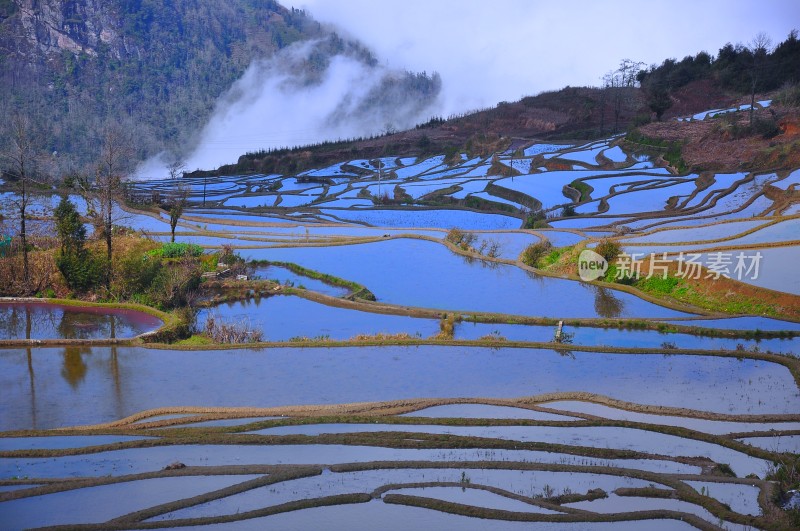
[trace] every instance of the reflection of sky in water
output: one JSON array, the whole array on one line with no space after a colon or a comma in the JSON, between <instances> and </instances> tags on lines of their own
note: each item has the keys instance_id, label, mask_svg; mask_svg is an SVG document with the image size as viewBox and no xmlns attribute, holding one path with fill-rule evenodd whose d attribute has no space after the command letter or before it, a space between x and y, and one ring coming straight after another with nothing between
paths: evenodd
<instances>
[{"instance_id":1,"label":"reflection of sky in water","mask_svg":"<svg viewBox=\"0 0 800 531\"><path fill-rule=\"evenodd\" d=\"M673 462L642 459L610 459L528 450L482 449L418 449L373 447L365 446L308 444L304 445L173 445L108 451L94 454L92 460L83 455L67 456L56 458L5 458L0 461L0 476L11 476L23 467L30 478L49 477L78 477L90 475L116 475L146 472L161 468L173 462L176 455L181 455L181 461L188 466L220 466L234 463L285 464L323 463L328 464L399 460L404 461L512 461L611 466L659 472L693 474L700 474L700 467Z\"/></svg>"},{"instance_id":2,"label":"reflection of sky in water","mask_svg":"<svg viewBox=\"0 0 800 531\"><path fill-rule=\"evenodd\" d=\"M262 330L267 341L285 341L295 337L308 337L327 336L332 339L346 340L360 334L385 334L406 333L412 336L418 334L425 339L439 332L439 320L423 319L403 316L369 313L323 305L293 296L274 296L264 299L222 304L216 307L201 311L198 316L198 327L202 330L208 314L219 316L225 322L247 323Z\"/></svg>"},{"instance_id":3,"label":"reflection of sky in water","mask_svg":"<svg viewBox=\"0 0 800 531\"><path fill-rule=\"evenodd\" d=\"M573 281L538 276L514 266L465 258L434 242L409 239L395 239L375 243L334 247L247 249L242 253L252 258L296 263L304 267L357 282L369 288L380 301L394 304L476 312L493 312L522 315L559 317L676 316L685 314L652 304L627 293L600 288Z\"/></svg>"},{"instance_id":4,"label":"reflection of sky in water","mask_svg":"<svg viewBox=\"0 0 800 531\"><path fill-rule=\"evenodd\" d=\"M45 303L0 303L0 339L91 339L132 337L158 328L161 324L160 320L145 313L126 310L95 307L82 307L63 306Z\"/></svg>"},{"instance_id":5,"label":"reflection of sky in water","mask_svg":"<svg viewBox=\"0 0 800 531\"><path fill-rule=\"evenodd\" d=\"M0 409L6 412L0 420L0 429L30 428L34 423L41 428L111 421L145 409L174 406L267 406L307 404L326 404L427 397L518 397L550 392L586 391L628 401L727 413L793 413L800 409L797 387L786 367L758 360L674 355L637 355L574 352L572 356L536 349L418 346L383 348L285 348L196 351L176 351L129 347L91 347L82 356L87 369L79 385L73 387L63 374L64 348L14 349L0 350Z\"/></svg>"}]
</instances>

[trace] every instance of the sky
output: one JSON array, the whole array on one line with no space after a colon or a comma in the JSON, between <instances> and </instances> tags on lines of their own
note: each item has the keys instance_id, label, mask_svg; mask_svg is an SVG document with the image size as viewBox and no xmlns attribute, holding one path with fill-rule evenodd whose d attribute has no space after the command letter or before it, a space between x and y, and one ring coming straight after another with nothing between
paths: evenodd
<instances>
[{"instance_id":1,"label":"sky","mask_svg":"<svg viewBox=\"0 0 800 531\"><path fill-rule=\"evenodd\" d=\"M776 43L783 41L793 28L800 28L800 0L472 0L299 0L299 4L283 3L306 9L316 20L333 24L349 35L360 39L391 67L439 72L443 80L442 110L445 115L494 105L501 101L515 101L524 96L571 86L599 85L601 76L616 67L621 59L628 58L650 64L707 51L713 55L727 42L745 44L762 30Z\"/></svg>"}]
</instances>

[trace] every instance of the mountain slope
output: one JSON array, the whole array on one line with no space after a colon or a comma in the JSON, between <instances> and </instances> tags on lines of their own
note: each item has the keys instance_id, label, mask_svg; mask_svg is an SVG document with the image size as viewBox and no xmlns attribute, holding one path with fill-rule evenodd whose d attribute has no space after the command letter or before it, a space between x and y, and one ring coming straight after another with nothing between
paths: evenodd
<instances>
[{"instance_id":1,"label":"mountain slope","mask_svg":"<svg viewBox=\"0 0 800 531\"><path fill-rule=\"evenodd\" d=\"M95 155L98 132L107 119L122 121L136 139L137 156L141 159L166 149L178 151L209 118L219 96L229 89L254 60L272 57L280 50L300 41L320 41L303 65L306 83L314 83L324 72L333 56L344 55L372 68L378 63L369 51L357 42L345 40L309 17L304 11L284 8L273 0L188 0L184 1L126 0L0 0L0 109L5 115L17 109L33 117L47 131L46 150L58 152L63 166L90 162ZM405 92L404 97L430 102L438 93L438 80L426 76L420 92Z\"/></svg>"}]
</instances>

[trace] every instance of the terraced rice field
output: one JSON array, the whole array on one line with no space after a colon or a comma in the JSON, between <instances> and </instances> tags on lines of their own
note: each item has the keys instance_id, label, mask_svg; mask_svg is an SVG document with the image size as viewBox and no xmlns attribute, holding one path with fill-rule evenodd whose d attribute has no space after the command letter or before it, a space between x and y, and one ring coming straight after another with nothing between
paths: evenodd
<instances>
[{"instance_id":1,"label":"terraced rice field","mask_svg":"<svg viewBox=\"0 0 800 531\"><path fill-rule=\"evenodd\" d=\"M583 145L534 143L490 158L400 157L342 161L295 175L246 175L186 180L191 189L190 204L178 226L177 239L214 249L229 243L247 258L261 261L235 301L208 300L197 318L249 323L263 330L264 342L256 345L154 346L128 339L160 325L128 314L89 314L48 305L0 306L0 520L4 529L47 527L63 529L302 529L321 526L344 529L530 529L533 522L545 529L789 529L775 480L798 460L800 433L800 327L796 314L729 314L649 296L616 284L580 281L573 275L534 270L517 259L529 244L549 240L559 256L613 237L630 253L666 252L667 262L690 252L713 262L716 253L762 252L761 274L739 280L772 290L758 293L790 302L800 293L794 271L800 251L791 196L797 173L673 175L615 138ZM127 208L134 227L159 240L170 236L164 214ZM175 183L151 180L133 185L140 194L168 193ZM447 233L452 227L475 234L468 248L459 247ZM40 199L44 218L53 198ZM533 212L540 223L523 228ZM699 121L724 109L691 117Z\"/></svg>"}]
</instances>

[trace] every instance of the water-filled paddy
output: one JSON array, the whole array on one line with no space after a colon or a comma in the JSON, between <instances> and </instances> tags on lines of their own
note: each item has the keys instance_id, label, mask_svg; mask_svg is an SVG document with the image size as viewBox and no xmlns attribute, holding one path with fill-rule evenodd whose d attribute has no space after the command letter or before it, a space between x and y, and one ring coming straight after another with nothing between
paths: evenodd
<instances>
[{"instance_id":1,"label":"water-filled paddy","mask_svg":"<svg viewBox=\"0 0 800 531\"><path fill-rule=\"evenodd\" d=\"M328 295L334 297L342 297L348 294L350 290L344 287L329 284L317 279L296 273L285 267L270 265L255 268L254 275L258 278L272 280L284 285L300 287Z\"/></svg>"},{"instance_id":2,"label":"water-filled paddy","mask_svg":"<svg viewBox=\"0 0 800 531\"><path fill-rule=\"evenodd\" d=\"M560 493L565 486L583 493L594 487L612 490L622 487L642 487L648 485L644 480L595 474L508 470L470 469L411 468L407 469L390 469L335 473L324 471L321 475L287 481L255 489L225 498L201 504L153 518L152 521L232 514L301 499L357 492L369 493L383 485L424 482L448 482L457 483L462 479L462 471L469 476L471 484L485 485L503 489L517 494L531 496L548 485Z\"/></svg>"},{"instance_id":3,"label":"water-filled paddy","mask_svg":"<svg viewBox=\"0 0 800 531\"><path fill-rule=\"evenodd\" d=\"M800 454L800 435L773 435L775 436L753 437L738 439L747 444L765 449L774 452L786 452L796 454ZM797 427L792 427L791 429L797 430Z\"/></svg>"},{"instance_id":4,"label":"water-filled paddy","mask_svg":"<svg viewBox=\"0 0 800 531\"><path fill-rule=\"evenodd\" d=\"M757 316L745 316L741 317L733 317L717 319L687 319L666 321L681 325L696 326L719 329L736 330L749 330L774 331L791 330L795 331L800 330L800 323L796 322Z\"/></svg>"},{"instance_id":5,"label":"water-filled paddy","mask_svg":"<svg viewBox=\"0 0 800 531\"><path fill-rule=\"evenodd\" d=\"M260 464L265 465L293 465L310 464L327 465L381 461L417 461L458 462L475 461L522 462L590 466L609 466L662 473L700 474L700 467L667 460L637 459L609 459L542 451L474 448L430 449L389 448L373 446L305 444L301 445L209 445L171 445L106 451L87 455L70 455L59 457L37 457L0 458L0 477L25 476L32 478L104 476L115 476L160 470L179 459L188 466L214 466Z\"/></svg>"},{"instance_id":6,"label":"water-filled paddy","mask_svg":"<svg viewBox=\"0 0 800 531\"><path fill-rule=\"evenodd\" d=\"M725 413L796 413L800 408L800 398L794 381L786 367L765 361L707 356L610 354L575 352L571 355L540 349L417 346L369 348L283 348L195 351L179 351L126 347L88 347L71 356L64 348L0 349L0 406L5 412L0 429L45 428L112 421L145 409L174 406L243 406L262 407L307 404L331 404L429 397L520 397L552 392L583 391L639 403L670 406Z\"/></svg>"},{"instance_id":7,"label":"water-filled paddy","mask_svg":"<svg viewBox=\"0 0 800 531\"><path fill-rule=\"evenodd\" d=\"M33 437L0 437L0 451L6 451L40 449L54 449L77 448L89 446L95 446L139 440L148 439L148 437L122 436L113 435L91 435L87 436L55 436Z\"/></svg>"},{"instance_id":8,"label":"water-filled paddy","mask_svg":"<svg viewBox=\"0 0 800 531\"><path fill-rule=\"evenodd\" d=\"M758 502L759 489L755 486L732 483L716 482L687 481L685 482L699 492L704 488L707 495L714 498L723 503L729 505L731 509L742 514L757 515L762 514Z\"/></svg>"},{"instance_id":9,"label":"water-filled paddy","mask_svg":"<svg viewBox=\"0 0 800 531\"><path fill-rule=\"evenodd\" d=\"M611 346L634 348L672 348L714 350L735 350L741 347L766 351L785 353L799 351L794 339L751 339L697 336L681 333L664 333L654 330L629 330L613 328L578 327L565 325L563 331L571 335L572 343L578 345ZM475 323L467 321L455 325L455 338L474 340L487 336L500 337L513 341L549 342L553 340L555 328L546 326L489 323ZM693 321L671 321L678 324L717 328L713 320ZM722 328L747 329L744 325L732 323ZM776 330L795 329L798 325L793 322ZM779 327L783 325L776 323L772 326Z\"/></svg>"},{"instance_id":10,"label":"water-filled paddy","mask_svg":"<svg viewBox=\"0 0 800 531\"><path fill-rule=\"evenodd\" d=\"M600 288L573 281L544 277L523 270L515 266L464 258L434 242L409 239L396 239L377 243L330 247L254 249L244 252L251 258L290 262L362 284L369 288L380 301L392 304L471 312L490 312L534 316L567 317L668 317L686 314L650 303L627 293Z\"/></svg>"},{"instance_id":11,"label":"water-filled paddy","mask_svg":"<svg viewBox=\"0 0 800 531\"><path fill-rule=\"evenodd\" d=\"M315 528L322 522L332 529L398 531L410 529L435 529L445 531L484 531L488 524L495 531L513 531L530 530L533 524L538 529L553 531L637 531L643 528L654 531L694 531L694 527L682 521L665 519L612 522L542 523L519 522L500 520L487 520L445 513L429 509L384 503L378 499L367 503L314 508L261 518L208 526L193 526L192 530L213 530L235 531L274 526L287 531L300 531Z\"/></svg>"},{"instance_id":12,"label":"water-filled paddy","mask_svg":"<svg viewBox=\"0 0 800 531\"><path fill-rule=\"evenodd\" d=\"M608 498L567 504L564 506L600 513L621 513L637 511L656 510L662 509L682 512L697 515L709 522L718 523L720 520L703 507L680 500L657 498L622 496L610 493Z\"/></svg>"},{"instance_id":13,"label":"water-filled paddy","mask_svg":"<svg viewBox=\"0 0 800 531\"><path fill-rule=\"evenodd\" d=\"M315 435L331 433L396 432L446 434L467 437L491 438L524 442L537 441L556 444L645 451L650 454L678 457L706 456L718 463L728 463L740 478L752 473L762 477L766 474L769 462L716 444L649 431L615 427L569 427L493 426L489 427L387 424L313 424L270 428L252 432L264 435L283 435L292 434Z\"/></svg>"},{"instance_id":14,"label":"water-filled paddy","mask_svg":"<svg viewBox=\"0 0 800 531\"><path fill-rule=\"evenodd\" d=\"M43 302L0 302L0 339L90 339L129 338L155 330L162 325L162 320L143 312L117 308L61 305Z\"/></svg>"},{"instance_id":15,"label":"water-filled paddy","mask_svg":"<svg viewBox=\"0 0 800 531\"><path fill-rule=\"evenodd\" d=\"M785 366L745 357L671 355L671 348L792 351L793 340L752 340L565 326L575 344L659 350L658 354L616 354L509 348L499 339L550 342L553 326L471 324L468 314L482 312L559 317L653 317L682 324L751 330L795 329L799 325L757 317L680 321L684 315L621 292L530 274L518 267L466 259L433 242L401 240L327 248L272 248L289 240L326 242L344 238L396 236L405 232L441 239L449 228L498 231L478 234L477 244L500 242L500 258L513 259L537 237L518 230L523 218L456 209L437 210L422 206L372 209L372 200L357 197L361 189L376 194L399 186L415 198L457 186L453 199L475 196L506 203L483 190L493 180L542 200L547 207L572 201L563 195L563 186L578 178L594 187L593 201L577 207L578 213L597 213L600 197L614 192L606 218L572 218L554 222L553 227L596 227L619 221L637 230L684 225L688 227L634 239L653 247L734 236L768 221L748 219L772 209L772 201L757 194L774 173L734 186L745 174L716 175L713 185L694 196L695 182L674 177L646 162L616 171L598 170L598 162L626 163L631 155L605 141L578 146L532 145L521 159L504 151L498 160L528 175L506 178L487 175L490 160L466 158L451 167L439 156L426 159L383 157L384 178L378 184L376 162L367 159L335 163L303 173L331 181L303 183L299 176L234 176L216 180L205 189L210 209L190 209L205 219L198 226L221 234L194 235L198 222L188 221L178 238L210 245L232 243L246 256L292 262L365 285L384 303L448 310L466 314L455 328L455 339L495 336L493 348L450 346L232 349L181 351L125 347L0 349L0 429L45 428L110 421L150 408L175 407L134 423L121 434L0 438L0 450L62 449L63 457L0 457L0 478L99 477L158 471L177 460L191 466L431 461L423 468L323 474L174 511L157 520L199 515L228 514L333 493L364 492L392 481L451 481L489 484L524 496L605 488L610 498L572 506L600 513L661 509L698 515L709 523L728 526L705 509L681 500L618 496L611 491L620 486L648 486L652 481L576 473L482 470L464 461L522 461L572 466L619 467L663 473L700 474L700 467L676 462L679 456L706 456L731 465L740 476L751 471L763 477L767 462L711 443L639 429L580 425L580 413L607 419L683 427L709 434L737 433L740 441L770 450L797 450L798 435L742 438L748 432L797 429L799 422L758 421L758 415L800 412L798 386ZM544 393L591 393L633 403L756 416L747 423L633 412L594 403L590 394L548 397L553 413L481 403L435 404L402 417L350 418L359 424L285 426L262 433L316 433L320 431L410 431L491 437L512 448L519 441L542 441L597 448L618 448L673 455L662 460L589 458L590 448L573 454L486 448L411 448L425 441L403 440L404 449L366 446L401 441L397 433L355 439L363 446L323 445L325 438L307 440L316 444L221 444L258 436L237 434L246 424L282 419L277 425L298 420L263 415L303 415L285 411L237 411L244 416L191 423L197 416L179 413L184 406L286 406L429 398L459 398L458 402L540 395ZM302 510L271 517L212 525L212 529L292 528L401 529L529 529L529 523L483 520L387 503L385 496L402 494L525 513L547 512L524 502L476 488L407 486L394 488L369 503ZM399 333L429 337L439 331L439 320L375 314L326 306L297 297L279 296L221 306L217 312L231 322L246 319L263 329L268 341L317 336L345 340L358 334ZM204 484L195 478L167 478L79 490L0 504L0 511L13 511L10 527L105 520L136 509L219 488L224 482ZM756 487L715 482L710 475L694 487L745 514L760 514ZM791 291L793 253L769 248L759 281ZM548 529L675 529L688 525L672 520L536 525ZM797 223L785 221L735 241L740 247L793 239ZM275 267L260 275L341 298L347 292ZM82 447L134 441L144 423L162 420L184 423L144 432L146 447L81 454ZM157 217L135 213L132 221L163 239L168 230L163 212ZM35 336L41 321L56 330L55 321L24 316L8 334ZM529 421L562 421L563 427L494 426L481 418ZM577 244L584 235L544 230L556 246ZM221 205L245 208L268 204L281 214L255 215ZM187 433L219 444L172 444ZM674 194L680 208L695 208L690 217L664 208ZM542 158L574 167L572 171L545 171ZM168 190L169 181L136 185L141 192ZM192 199L199 206L204 181L193 180ZM739 223L698 228L716 219L741 219ZM663 210L656 219L640 219L641 210ZM674 186L631 185L634 181L674 182ZM101 332L123 337L116 321ZM231 225L228 220L259 224L252 227ZM432 422L421 417L465 419ZM777 187L787 189L797 172ZM436 470L438 461L455 467ZM757 200L737 213L745 200Z\"/></svg>"},{"instance_id":16,"label":"water-filled paddy","mask_svg":"<svg viewBox=\"0 0 800 531\"><path fill-rule=\"evenodd\" d=\"M742 221L692 228L661 231L652 234L640 236L623 240L626 243L662 243L695 242L711 241L719 239L729 238L741 233L754 229L766 223L761 220L756 221Z\"/></svg>"},{"instance_id":17,"label":"water-filled paddy","mask_svg":"<svg viewBox=\"0 0 800 531\"><path fill-rule=\"evenodd\" d=\"M74 523L99 523L158 504L194 496L259 477L255 475L245 475L229 476L197 476L151 479L78 489L35 497L24 498L0 503L0 519L5 529L16 529Z\"/></svg>"},{"instance_id":18,"label":"water-filled paddy","mask_svg":"<svg viewBox=\"0 0 800 531\"><path fill-rule=\"evenodd\" d=\"M723 421L686 417L649 414L629 411L595 403L574 401L553 401L541 405L545 407L567 412L586 413L607 419L628 420L636 422L674 426L678 426L710 434L722 434L739 432L758 431L774 429L791 430L800 429L800 422L773 423L739 422Z\"/></svg>"},{"instance_id":19,"label":"water-filled paddy","mask_svg":"<svg viewBox=\"0 0 800 531\"><path fill-rule=\"evenodd\" d=\"M373 226L418 228L435 228L448 229L454 227L471 230L493 230L516 229L520 228L523 221L519 218L498 214L488 214L465 210L395 209L372 209L360 211L331 209L320 209L321 214L333 216L341 220Z\"/></svg>"},{"instance_id":20,"label":"water-filled paddy","mask_svg":"<svg viewBox=\"0 0 800 531\"><path fill-rule=\"evenodd\" d=\"M226 322L248 323L263 330L265 341L287 341L293 338L305 337L309 338L326 337L330 339L346 340L362 334L396 334L401 333L427 338L439 332L439 325L437 320L363 312L319 304L299 297L287 296L275 296L264 299L225 303L198 313L198 325L202 330L209 314L220 318Z\"/></svg>"}]
</instances>

